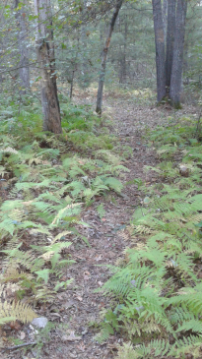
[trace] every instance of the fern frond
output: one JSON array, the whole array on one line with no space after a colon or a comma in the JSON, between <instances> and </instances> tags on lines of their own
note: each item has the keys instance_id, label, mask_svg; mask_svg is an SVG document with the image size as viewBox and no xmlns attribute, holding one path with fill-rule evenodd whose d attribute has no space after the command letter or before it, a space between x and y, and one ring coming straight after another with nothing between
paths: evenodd
<instances>
[{"instance_id":1,"label":"fern frond","mask_svg":"<svg viewBox=\"0 0 202 359\"><path fill-rule=\"evenodd\" d=\"M26 323L31 322L34 318L38 317L37 316L30 306L29 306L24 303L20 302L14 303L16 302L10 303L6 301L3 303L0 302L0 321L6 319L6 321L20 320L21 322Z\"/></svg>"},{"instance_id":2,"label":"fern frond","mask_svg":"<svg viewBox=\"0 0 202 359\"><path fill-rule=\"evenodd\" d=\"M65 208L61 209L55 217L51 224L53 227L56 224L58 224L60 220L64 218L64 217L70 215L68 216L78 213L78 209L75 208L82 206L81 205L83 204L81 203L73 203L71 204L66 206Z\"/></svg>"},{"instance_id":3,"label":"fern frond","mask_svg":"<svg viewBox=\"0 0 202 359\"><path fill-rule=\"evenodd\" d=\"M140 358L138 354L134 349L132 344L130 343L124 343L123 346L118 346L118 353L116 358L119 359L138 359Z\"/></svg>"}]
</instances>

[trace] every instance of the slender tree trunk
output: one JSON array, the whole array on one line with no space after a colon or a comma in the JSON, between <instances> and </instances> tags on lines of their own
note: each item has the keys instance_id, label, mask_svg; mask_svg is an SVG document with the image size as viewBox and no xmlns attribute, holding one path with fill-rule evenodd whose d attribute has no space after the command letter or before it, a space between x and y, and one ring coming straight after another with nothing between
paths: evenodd
<instances>
[{"instance_id":1,"label":"slender tree trunk","mask_svg":"<svg viewBox=\"0 0 202 359\"><path fill-rule=\"evenodd\" d=\"M124 22L124 48L123 57L121 62L122 66L121 67L121 71L120 82L126 85L127 74L126 65L126 61L127 45L127 38L128 30L127 15L125 15Z\"/></svg>"},{"instance_id":2,"label":"slender tree trunk","mask_svg":"<svg viewBox=\"0 0 202 359\"><path fill-rule=\"evenodd\" d=\"M103 48L101 67L101 73L99 79L98 91L97 95L97 99L96 112L99 114L103 113L102 112L102 105L103 91L105 75L106 65L107 57L110 44L111 38L115 24L118 14L123 2L123 0L120 0L118 1L111 20L109 28L109 32L107 38L104 49Z\"/></svg>"},{"instance_id":3,"label":"slender tree trunk","mask_svg":"<svg viewBox=\"0 0 202 359\"><path fill-rule=\"evenodd\" d=\"M86 9L86 4L87 0L83 0L82 12L82 16L84 20L84 22L81 27L81 38L82 50L85 51L86 51L87 42L86 41L86 25L85 21ZM85 53L82 60L81 71L81 76L82 74L81 82L82 86L86 87L86 65L85 63L86 57Z\"/></svg>"},{"instance_id":4,"label":"slender tree trunk","mask_svg":"<svg viewBox=\"0 0 202 359\"><path fill-rule=\"evenodd\" d=\"M163 17L164 33L164 40L166 39L167 31L167 22L168 8L168 4L169 0L163 0Z\"/></svg>"},{"instance_id":5,"label":"slender tree trunk","mask_svg":"<svg viewBox=\"0 0 202 359\"><path fill-rule=\"evenodd\" d=\"M70 98L72 101L73 91L74 77L74 72L76 71L72 71L71 87L70 88Z\"/></svg>"},{"instance_id":6,"label":"slender tree trunk","mask_svg":"<svg viewBox=\"0 0 202 359\"><path fill-rule=\"evenodd\" d=\"M25 94L29 92L30 86L29 64L29 52L27 46L27 31L26 16L27 16L26 12L23 6L22 8L17 10L16 14L16 18L18 30L18 47L20 56L19 67L20 95ZM19 4L19 0L15 0L15 8L17 8Z\"/></svg>"},{"instance_id":7,"label":"slender tree trunk","mask_svg":"<svg viewBox=\"0 0 202 359\"><path fill-rule=\"evenodd\" d=\"M167 41L166 60L166 92L169 97L170 86L171 76L173 57L173 48L174 42L175 28L175 24L176 4L176 0L167 0L168 2L168 16L167 35Z\"/></svg>"},{"instance_id":8,"label":"slender tree trunk","mask_svg":"<svg viewBox=\"0 0 202 359\"><path fill-rule=\"evenodd\" d=\"M154 27L155 33L156 55L156 59L157 81L157 98L158 102L160 102L164 99L166 95L165 84L165 61L164 40L164 29L162 15L161 0L152 0L153 8Z\"/></svg>"},{"instance_id":9,"label":"slender tree trunk","mask_svg":"<svg viewBox=\"0 0 202 359\"><path fill-rule=\"evenodd\" d=\"M38 57L38 61L41 68L41 74L42 78L41 83L42 93L41 91L42 106L44 118L44 123L43 127L45 131L50 131L56 134L60 134L62 132L61 125L60 111L58 97L57 93L56 74L54 48L51 11L51 4L50 0L34 0L35 4L36 14L38 17L37 47Z\"/></svg>"},{"instance_id":10,"label":"slender tree trunk","mask_svg":"<svg viewBox=\"0 0 202 359\"><path fill-rule=\"evenodd\" d=\"M175 30L175 38L174 43L173 54L172 71L171 76L170 93L170 97L172 104L175 108L180 108L181 81L182 81L183 58L184 38L187 7L187 1L185 0L178 0L176 13Z\"/></svg>"}]
</instances>

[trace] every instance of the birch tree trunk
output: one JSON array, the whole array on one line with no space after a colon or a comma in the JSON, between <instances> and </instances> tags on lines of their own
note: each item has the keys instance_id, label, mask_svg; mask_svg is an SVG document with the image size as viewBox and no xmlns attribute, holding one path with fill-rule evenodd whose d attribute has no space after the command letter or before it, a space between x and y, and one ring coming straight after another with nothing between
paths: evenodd
<instances>
[{"instance_id":1,"label":"birch tree trunk","mask_svg":"<svg viewBox=\"0 0 202 359\"><path fill-rule=\"evenodd\" d=\"M166 58L166 92L169 97L170 86L171 76L173 57L173 49L175 30L175 24L176 4L176 0L167 0L168 2L168 16L167 31Z\"/></svg>"},{"instance_id":2,"label":"birch tree trunk","mask_svg":"<svg viewBox=\"0 0 202 359\"><path fill-rule=\"evenodd\" d=\"M35 4L36 14L38 16L37 29L37 49L38 59L39 65L41 69L41 90L42 108L44 117L43 128L46 131L50 131L56 134L60 134L62 132L61 125L60 109L59 104L57 92L56 75L55 61L54 48L53 36L52 23L51 4L50 0L34 0Z\"/></svg>"},{"instance_id":3,"label":"birch tree trunk","mask_svg":"<svg viewBox=\"0 0 202 359\"><path fill-rule=\"evenodd\" d=\"M98 87L97 98L96 112L99 114L103 113L102 112L102 107L103 91L105 75L106 68L106 64L108 52L110 44L111 38L115 24L118 14L123 2L123 0L120 0L118 1L111 20L109 28L109 32L106 41L105 46L102 53L101 72L99 79L99 83Z\"/></svg>"},{"instance_id":4,"label":"birch tree trunk","mask_svg":"<svg viewBox=\"0 0 202 359\"><path fill-rule=\"evenodd\" d=\"M172 68L170 88L170 97L172 104L175 108L180 108L180 103L181 85L182 79L183 59L184 39L185 31L185 27L187 7L187 1L185 0L178 0L177 5L175 25L175 36L173 52L173 57Z\"/></svg>"},{"instance_id":5,"label":"birch tree trunk","mask_svg":"<svg viewBox=\"0 0 202 359\"><path fill-rule=\"evenodd\" d=\"M152 0L153 8L153 12L154 26L155 34L156 56L156 60L157 82L157 98L158 102L160 102L164 99L166 95L165 86L165 61L164 40L164 30L162 14L161 0Z\"/></svg>"},{"instance_id":6,"label":"birch tree trunk","mask_svg":"<svg viewBox=\"0 0 202 359\"><path fill-rule=\"evenodd\" d=\"M20 93L22 94L26 94L29 92L30 86L29 61L29 52L27 46L27 31L26 16L27 16L26 12L23 6L21 9L17 9L18 8L19 2L19 0L15 0L16 15L16 18L18 30L18 47L20 56L19 67L19 71Z\"/></svg>"}]
</instances>

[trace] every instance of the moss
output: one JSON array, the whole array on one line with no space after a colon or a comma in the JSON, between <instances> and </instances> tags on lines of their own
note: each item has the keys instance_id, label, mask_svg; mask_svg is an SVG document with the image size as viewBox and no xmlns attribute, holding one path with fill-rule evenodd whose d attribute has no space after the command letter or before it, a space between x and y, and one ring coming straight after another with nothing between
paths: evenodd
<instances>
[{"instance_id":1,"label":"moss","mask_svg":"<svg viewBox=\"0 0 202 359\"><path fill-rule=\"evenodd\" d=\"M172 102L172 107L177 110L178 110L182 109L182 106L180 102Z\"/></svg>"}]
</instances>

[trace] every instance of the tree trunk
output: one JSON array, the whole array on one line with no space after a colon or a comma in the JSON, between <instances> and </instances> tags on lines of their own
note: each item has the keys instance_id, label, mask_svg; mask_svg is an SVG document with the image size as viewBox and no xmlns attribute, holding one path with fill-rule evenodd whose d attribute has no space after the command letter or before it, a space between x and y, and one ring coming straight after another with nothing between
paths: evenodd
<instances>
[{"instance_id":1,"label":"tree trunk","mask_svg":"<svg viewBox=\"0 0 202 359\"><path fill-rule=\"evenodd\" d=\"M173 52L173 58L171 78L170 91L170 97L172 104L175 108L180 108L180 104L181 84L182 79L183 57L184 40L185 28L186 17L187 5L187 1L185 0L178 0L176 13L175 30L175 36Z\"/></svg>"},{"instance_id":2,"label":"tree trunk","mask_svg":"<svg viewBox=\"0 0 202 359\"><path fill-rule=\"evenodd\" d=\"M105 75L106 65L107 57L110 44L111 38L115 24L118 14L123 2L123 0L120 0L118 1L111 20L109 28L109 31L105 45L105 46L102 53L101 72L99 79L99 83L98 87L97 98L96 112L99 114L103 113L102 112L102 105L103 91Z\"/></svg>"},{"instance_id":3,"label":"tree trunk","mask_svg":"<svg viewBox=\"0 0 202 359\"><path fill-rule=\"evenodd\" d=\"M74 77L74 72L76 71L72 71L71 87L70 88L70 100L72 100L73 92Z\"/></svg>"},{"instance_id":4,"label":"tree trunk","mask_svg":"<svg viewBox=\"0 0 202 359\"><path fill-rule=\"evenodd\" d=\"M127 47L127 40L128 30L127 15L125 15L124 22L124 46L123 57L121 63L121 74L120 79L122 84L126 85L127 75L126 63Z\"/></svg>"},{"instance_id":5,"label":"tree trunk","mask_svg":"<svg viewBox=\"0 0 202 359\"><path fill-rule=\"evenodd\" d=\"M163 18L164 34L164 40L166 39L167 31L167 24L168 8L168 4L169 0L163 0Z\"/></svg>"},{"instance_id":6,"label":"tree trunk","mask_svg":"<svg viewBox=\"0 0 202 359\"><path fill-rule=\"evenodd\" d=\"M176 4L176 0L168 0L168 16L167 35L167 41L166 60L166 92L169 97L170 86L171 76L172 67L173 55L173 49L175 30L175 24Z\"/></svg>"},{"instance_id":7,"label":"tree trunk","mask_svg":"<svg viewBox=\"0 0 202 359\"><path fill-rule=\"evenodd\" d=\"M57 92L56 75L55 61L54 48L53 35L52 24L51 5L50 0L34 0L35 2L36 15L38 16L37 46L38 58L39 65L41 68L41 78L42 76L41 85L42 91L41 89L42 108L44 117L43 128L46 131L50 131L56 134L62 133L61 124L60 110Z\"/></svg>"},{"instance_id":8,"label":"tree trunk","mask_svg":"<svg viewBox=\"0 0 202 359\"><path fill-rule=\"evenodd\" d=\"M81 53L84 51L85 52L81 55L83 56L81 67L81 83L82 87L86 88L86 79L88 71L87 69L86 71L86 62L85 64L86 59L86 55L85 53L87 45L86 38L86 24L85 20L86 12L86 6L87 0L83 0L82 13L82 17L84 20L84 21L81 26L81 42L82 46Z\"/></svg>"},{"instance_id":9,"label":"tree trunk","mask_svg":"<svg viewBox=\"0 0 202 359\"><path fill-rule=\"evenodd\" d=\"M156 55L156 59L157 81L157 98L158 102L160 102L164 99L166 95L165 86L165 61L164 40L164 29L162 15L161 0L152 0L153 8L154 27L155 33Z\"/></svg>"},{"instance_id":10,"label":"tree trunk","mask_svg":"<svg viewBox=\"0 0 202 359\"><path fill-rule=\"evenodd\" d=\"M18 31L18 47L20 56L19 67L19 72L20 90L20 94L26 94L29 92L30 86L29 64L29 54L27 46L27 32L26 17L27 15L23 7L21 9L17 9L16 16ZM15 8L17 8L19 4L19 0L15 0Z\"/></svg>"}]
</instances>

